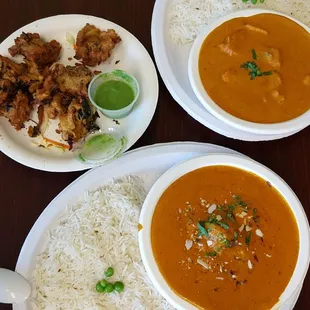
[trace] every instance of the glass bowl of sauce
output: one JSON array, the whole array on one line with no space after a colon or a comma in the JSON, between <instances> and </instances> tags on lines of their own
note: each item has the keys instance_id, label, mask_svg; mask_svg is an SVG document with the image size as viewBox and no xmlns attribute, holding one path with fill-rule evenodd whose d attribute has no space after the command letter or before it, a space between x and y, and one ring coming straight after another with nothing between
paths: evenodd
<instances>
[{"instance_id":1,"label":"glass bowl of sauce","mask_svg":"<svg viewBox=\"0 0 310 310\"><path fill-rule=\"evenodd\" d=\"M140 92L139 83L133 76L122 70L113 70L113 71L100 74L94 77L89 86L88 91L88 95L91 102L94 106L106 116L113 119L118 119L126 117L130 113L138 99Z\"/></svg>"}]
</instances>

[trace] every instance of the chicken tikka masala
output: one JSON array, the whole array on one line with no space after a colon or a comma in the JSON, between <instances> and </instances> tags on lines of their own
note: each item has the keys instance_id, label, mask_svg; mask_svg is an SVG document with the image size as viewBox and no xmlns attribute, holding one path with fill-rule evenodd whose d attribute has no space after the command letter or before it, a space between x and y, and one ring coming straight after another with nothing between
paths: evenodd
<instances>
[{"instance_id":1,"label":"chicken tikka masala","mask_svg":"<svg viewBox=\"0 0 310 310\"><path fill-rule=\"evenodd\" d=\"M265 310L270 309L278 302L294 271L299 251L299 234L295 219L287 203L277 190L268 182L249 172L228 166L211 166L192 171L174 182L162 195L157 205L153 216L151 228L151 238L153 253L160 271L168 284L177 294L200 309L210 309L227 310L242 309Z\"/></svg>"},{"instance_id":2,"label":"chicken tikka masala","mask_svg":"<svg viewBox=\"0 0 310 310\"><path fill-rule=\"evenodd\" d=\"M230 114L244 120L259 123L276 123L288 121L301 115L310 109L310 64L308 60L310 52L310 33L289 18L273 14L259 14L249 17L232 19L222 24L211 32L206 38L200 50L199 63L200 78L208 94L217 105Z\"/></svg>"}]
</instances>

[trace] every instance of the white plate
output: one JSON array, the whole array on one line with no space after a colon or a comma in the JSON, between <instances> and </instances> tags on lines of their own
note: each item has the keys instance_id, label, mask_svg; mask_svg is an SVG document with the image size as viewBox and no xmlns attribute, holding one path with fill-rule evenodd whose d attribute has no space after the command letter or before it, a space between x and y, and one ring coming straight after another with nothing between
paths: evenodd
<instances>
[{"instance_id":1,"label":"white plate","mask_svg":"<svg viewBox=\"0 0 310 310\"><path fill-rule=\"evenodd\" d=\"M156 63L162 78L166 86L173 97L188 114L205 126L218 133L231 138L247 141L263 141L279 139L295 134L298 131L285 134L273 135L263 135L248 133L230 126L219 120L204 108L195 95L191 87L188 75L188 62L190 51L192 44L176 46L169 37L168 31L169 27L168 12L171 1L165 0L156 0L153 13L152 22L152 44Z\"/></svg>"},{"instance_id":2,"label":"white plate","mask_svg":"<svg viewBox=\"0 0 310 310\"><path fill-rule=\"evenodd\" d=\"M93 24L103 30L111 28L116 30L122 40L112 52L112 56L103 64L95 68L96 70L107 71L114 69L122 69L136 77L140 85L141 90L140 97L131 114L125 118L120 120L120 125L117 125L111 120L102 115L98 121L102 130L106 130L109 128L116 128L126 135L127 139L126 150L132 146L140 137L144 132L151 121L156 108L158 97L158 81L155 67L148 53L141 43L131 34L123 28L109 21L97 17L82 15L60 15L39 20L23 27L15 32L0 44L0 54L4 56L9 56L8 50L14 43L14 39L23 32L37 32L47 40L55 39L62 44L62 50L60 62L69 65L74 65L75 61L69 61L68 58L73 57L75 53L72 47L66 41L66 33L69 33L75 37L78 31L87 23ZM22 164L37 169L58 172L77 171L90 168L90 167L76 160L71 152L66 151L65 153L55 148L51 149L45 149L35 146L32 139L27 135L27 131L24 129L18 132L13 128L5 118L0 117L0 150L8 156ZM119 60L118 64L115 63Z\"/></svg>"},{"instance_id":3,"label":"white plate","mask_svg":"<svg viewBox=\"0 0 310 310\"><path fill-rule=\"evenodd\" d=\"M19 256L15 270L26 278L31 281L31 275L35 266L35 260L36 256L43 251L47 241L48 232L57 221L61 214L69 203L81 197L86 190L90 191L95 189L110 181L112 178L116 178L128 175L134 175L143 177L146 191L148 192L157 179L166 171L176 164L188 159L201 155L210 153L239 154L236 152L226 148L209 144L185 142L181 143L175 143L159 144L138 149L127 153L120 158L103 166L93 169L86 173L76 180L59 194L48 206L43 212L35 223L28 235L24 243ZM13 310L28 310L32 309L29 302L13 305ZM298 292L286 310L292 308L296 301L300 292Z\"/></svg>"}]
</instances>

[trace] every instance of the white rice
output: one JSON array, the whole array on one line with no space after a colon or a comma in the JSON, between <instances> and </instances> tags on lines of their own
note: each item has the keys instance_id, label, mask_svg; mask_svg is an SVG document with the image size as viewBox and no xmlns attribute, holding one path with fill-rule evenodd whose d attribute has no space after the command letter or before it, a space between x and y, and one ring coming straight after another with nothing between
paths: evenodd
<instances>
[{"instance_id":1,"label":"white rice","mask_svg":"<svg viewBox=\"0 0 310 310\"><path fill-rule=\"evenodd\" d=\"M295 1L289 0L266 0L263 4L259 3L255 5L251 5L250 3L243 3L242 0L172 0L170 5L168 18L169 22L169 30L172 41L176 44L185 44L193 42L199 32L202 28L210 23L215 19L226 14L237 10L244 9L249 7L271 9L291 15L310 26L310 0L304 0Z\"/></svg>"},{"instance_id":2,"label":"white rice","mask_svg":"<svg viewBox=\"0 0 310 310\"><path fill-rule=\"evenodd\" d=\"M145 197L143 182L138 177L126 177L112 182L93 192L84 194L84 198L75 204L70 206L57 227L50 232L50 239L44 252L38 256L37 264L34 272L32 300L34 309L60 309L86 309L90 310L105 309L173 309L157 292L150 281L143 266L140 255L137 237L138 233L138 221L141 207ZM112 282L119 280L125 284L125 290L121 293L98 293L95 289L96 283L104 278L104 271L110 266L114 268L115 274L108 280Z\"/></svg>"}]
</instances>

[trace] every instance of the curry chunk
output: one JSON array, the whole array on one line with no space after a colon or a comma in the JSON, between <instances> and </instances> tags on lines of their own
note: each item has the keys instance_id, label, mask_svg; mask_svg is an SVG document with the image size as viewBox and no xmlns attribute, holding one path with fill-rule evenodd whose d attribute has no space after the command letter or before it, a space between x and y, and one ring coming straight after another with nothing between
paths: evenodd
<instances>
[{"instance_id":1,"label":"curry chunk","mask_svg":"<svg viewBox=\"0 0 310 310\"><path fill-rule=\"evenodd\" d=\"M242 29L240 29L238 30L230 36L227 36L224 41L224 42L219 45L220 50L230 56L234 56L239 54L238 50L239 50L242 45L242 43L246 38L246 31Z\"/></svg>"},{"instance_id":2,"label":"curry chunk","mask_svg":"<svg viewBox=\"0 0 310 310\"><path fill-rule=\"evenodd\" d=\"M271 95L277 102L281 103L285 100L285 96L280 94L281 93L277 90L273 90L272 92L271 90Z\"/></svg>"},{"instance_id":3,"label":"curry chunk","mask_svg":"<svg viewBox=\"0 0 310 310\"><path fill-rule=\"evenodd\" d=\"M262 34L266 36L268 35L268 31L265 30L259 27L254 26L249 24L246 24L245 27L247 30L257 33Z\"/></svg>"},{"instance_id":4,"label":"curry chunk","mask_svg":"<svg viewBox=\"0 0 310 310\"><path fill-rule=\"evenodd\" d=\"M276 72L274 72L274 73L266 78L266 87L268 90L272 90L277 89L282 85L282 78L280 74Z\"/></svg>"},{"instance_id":5,"label":"curry chunk","mask_svg":"<svg viewBox=\"0 0 310 310\"><path fill-rule=\"evenodd\" d=\"M280 57L280 53L279 49L272 47L270 48L268 48L268 50L262 54L262 60L275 69L280 69L281 65Z\"/></svg>"},{"instance_id":6,"label":"curry chunk","mask_svg":"<svg viewBox=\"0 0 310 310\"><path fill-rule=\"evenodd\" d=\"M237 70L233 69L229 69L223 73L222 76L222 80L226 83L236 83L238 80L238 75Z\"/></svg>"},{"instance_id":7,"label":"curry chunk","mask_svg":"<svg viewBox=\"0 0 310 310\"><path fill-rule=\"evenodd\" d=\"M310 75L307 75L304 79L303 81L304 85L309 86L310 86Z\"/></svg>"}]
</instances>

